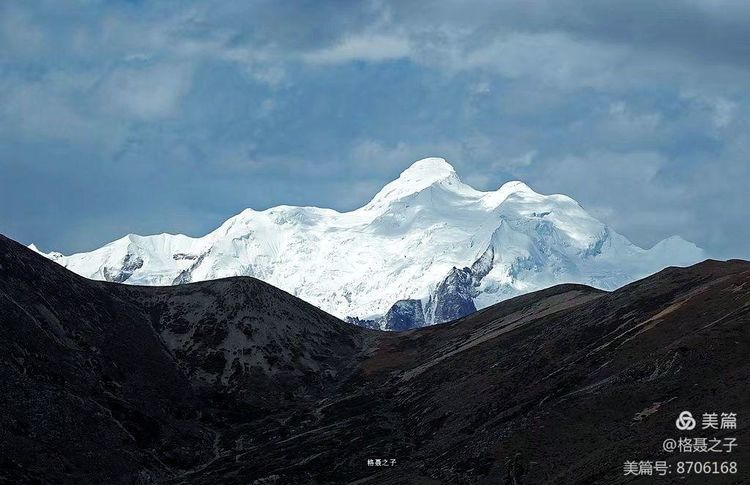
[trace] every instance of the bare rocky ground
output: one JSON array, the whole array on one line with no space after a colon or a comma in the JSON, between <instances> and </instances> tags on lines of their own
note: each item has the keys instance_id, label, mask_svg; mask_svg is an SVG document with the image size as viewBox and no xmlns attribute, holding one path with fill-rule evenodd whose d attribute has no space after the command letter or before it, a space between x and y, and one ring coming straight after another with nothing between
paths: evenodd
<instances>
[{"instance_id":1,"label":"bare rocky ground","mask_svg":"<svg viewBox=\"0 0 750 485\"><path fill-rule=\"evenodd\" d=\"M576 285L563 285L515 298L447 324L399 333L381 332L349 325L275 288L252 278L236 278L164 288L126 286L85 280L0 235L0 481L15 483L230 483L254 484L351 483L367 484L542 483L750 483L750 263L708 261L689 268L671 268L610 293ZM730 454L709 459L738 461L739 473L734 476L635 478L622 475L625 460L707 460L706 456L661 452L663 439L702 435L676 431L673 421L685 409L695 412L737 412L738 429L713 432L716 437L735 436L739 446ZM394 467L367 466L368 459L396 460Z\"/></svg>"}]
</instances>

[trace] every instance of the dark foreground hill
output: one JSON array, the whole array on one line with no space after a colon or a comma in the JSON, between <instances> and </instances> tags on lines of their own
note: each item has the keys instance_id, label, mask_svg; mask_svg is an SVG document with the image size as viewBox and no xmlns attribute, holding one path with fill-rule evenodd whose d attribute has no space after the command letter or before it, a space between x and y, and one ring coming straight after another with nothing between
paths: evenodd
<instances>
[{"instance_id":1,"label":"dark foreground hill","mask_svg":"<svg viewBox=\"0 0 750 485\"><path fill-rule=\"evenodd\" d=\"M286 484L315 483L641 483L748 483L750 467L750 263L709 261L685 269L671 268L611 293L568 284L509 300L452 323L401 333L377 332L349 325L257 279L237 278L164 288L134 287L85 280L0 235L0 481L56 483L201 483ZM737 461L739 472L734 476L690 477L635 478L622 474L624 461ZM735 437L738 445L731 454L664 453L662 440L682 436ZM737 413L737 430L677 432L673 422L682 410ZM368 460L387 460L388 466L368 466Z\"/></svg>"}]
</instances>

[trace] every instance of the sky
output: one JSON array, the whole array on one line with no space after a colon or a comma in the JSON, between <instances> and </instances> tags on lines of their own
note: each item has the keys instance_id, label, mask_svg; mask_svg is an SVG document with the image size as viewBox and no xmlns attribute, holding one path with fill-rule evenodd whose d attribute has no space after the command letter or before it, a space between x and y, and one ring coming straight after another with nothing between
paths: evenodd
<instances>
[{"instance_id":1,"label":"sky","mask_svg":"<svg viewBox=\"0 0 750 485\"><path fill-rule=\"evenodd\" d=\"M262 209L281 204L329 207L342 211L357 208L417 159L435 155L448 159L466 184L492 191L508 180L522 180L540 193L567 193L596 217L644 248L675 234L697 243L713 258L750 258L750 194L750 2L739 0L654 0L402 1L36 1L0 2L0 232L21 242L65 253L91 250L128 233L149 234L165 232L202 236L245 208Z\"/></svg>"}]
</instances>

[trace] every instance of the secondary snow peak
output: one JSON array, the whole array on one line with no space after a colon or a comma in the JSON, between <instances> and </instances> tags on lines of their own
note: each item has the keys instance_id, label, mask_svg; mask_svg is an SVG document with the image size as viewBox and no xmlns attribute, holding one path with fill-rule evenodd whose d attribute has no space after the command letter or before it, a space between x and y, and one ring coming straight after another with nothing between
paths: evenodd
<instances>
[{"instance_id":1,"label":"secondary snow peak","mask_svg":"<svg viewBox=\"0 0 750 485\"><path fill-rule=\"evenodd\" d=\"M521 181L516 180L514 181L509 181L503 184L498 190L498 191L507 193L522 192L536 193L528 185Z\"/></svg>"},{"instance_id":2,"label":"secondary snow peak","mask_svg":"<svg viewBox=\"0 0 750 485\"><path fill-rule=\"evenodd\" d=\"M521 194L533 197L543 198L544 197L533 190L526 184L520 181L510 181L505 183L499 188L496 191L483 193L482 202L483 206L490 209L497 207L507 199L511 194Z\"/></svg>"}]
</instances>

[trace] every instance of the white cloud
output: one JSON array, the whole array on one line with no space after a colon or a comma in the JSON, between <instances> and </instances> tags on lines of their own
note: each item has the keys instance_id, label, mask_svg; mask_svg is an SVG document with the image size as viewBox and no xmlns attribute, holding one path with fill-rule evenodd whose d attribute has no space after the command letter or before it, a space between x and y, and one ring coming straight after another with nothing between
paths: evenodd
<instances>
[{"instance_id":1,"label":"white cloud","mask_svg":"<svg viewBox=\"0 0 750 485\"><path fill-rule=\"evenodd\" d=\"M168 117L175 114L178 110L182 99L190 89L192 76L192 66L185 64L161 64L127 66L119 67L108 73L101 85L99 91L99 99L106 110L120 117L150 120Z\"/></svg>"},{"instance_id":2,"label":"white cloud","mask_svg":"<svg viewBox=\"0 0 750 485\"><path fill-rule=\"evenodd\" d=\"M607 134L614 137L635 139L639 137L642 139L647 138L656 132L660 127L663 121L662 116L659 112L637 110L624 101L616 101L609 104L608 113L603 122L598 125L597 130L603 134Z\"/></svg>"},{"instance_id":3,"label":"white cloud","mask_svg":"<svg viewBox=\"0 0 750 485\"><path fill-rule=\"evenodd\" d=\"M527 78L562 87L603 86L611 80L615 66L627 56L627 49L621 46L606 45L573 38L567 34L555 32L533 33L514 32L497 38L495 41L470 51L458 59L459 66L465 68L482 68L495 71L504 76L512 79Z\"/></svg>"},{"instance_id":4,"label":"white cloud","mask_svg":"<svg viewBox=\"0 0 750 485\"><path fill-rule=\"evenodd\" d=\"M334 64L355 61L362 61L377 62L409 57L411 53L409 41L403 37L394 35L372 34L362 34L343 38L337 43L331 46L307 52L302 55L302 59L313 64Z\"/></svg>"},{"instance_id":5,"label":"white cloud","mask_svg":"<svg viewBox=\"0 0 750 485\"><path fill-rule=\"evenodd\" d=\"M735 120L740 110L738 102L727 97L709 92L694 89L692 90L686 90L681 93L681 97L691 103L697 111L710 120L711 125L719 132L724 129L728 128Z\"/></svg>"}]
</instances>

